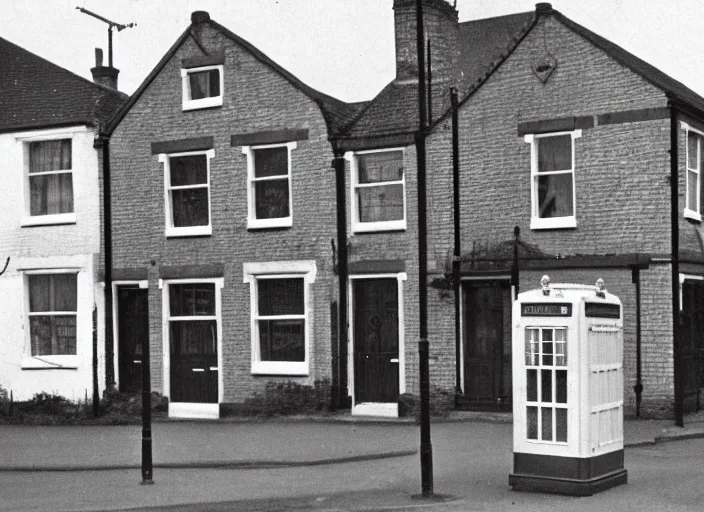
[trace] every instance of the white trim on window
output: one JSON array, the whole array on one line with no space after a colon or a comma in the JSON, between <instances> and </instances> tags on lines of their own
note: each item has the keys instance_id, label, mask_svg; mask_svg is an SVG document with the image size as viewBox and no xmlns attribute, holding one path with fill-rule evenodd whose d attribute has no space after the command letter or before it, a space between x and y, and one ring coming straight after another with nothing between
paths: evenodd
<instances>
[{"instance_id":1,"label":"white trim on window","mask_svg":"<svg viewBox=\"0 0 704 512\"><path fill-rule=\"evenodd\" d=\"M162 291L162 333L163 367L163 395L170 398L170 338L169 334L170 308L170 284L207 283L215 283L215 316L178 317L183 320L190 318L201 320L215 319L217 327L218 375L218 403L222 402L224 397L224 383L222 367L223 356L222 349L222 301L221 296L224 285L224 278L218 278L159 279L159 287ZM169 414L174 416L170 407Z\"/></svg>"},{"instance_id":2,"label":"white trim on window","mask_svg":"<svg viewBox=\"0 0 704 512\"><path fill-rule=\"evenodd\" d=\"M181 69L182 85L182 110L185 111L204 108L222 106L224 93L224 65L212 65L210 66L204 66L195 68ZM190 99L190 82L187 75L194 73L215 70L219 70L220 92L218 96L202 98L194 100Z\"/></svg>"},{"instance_id":3,"label":"white trim on window","mask_svg":"<svg viewBox=\"0 0 704 512\"><path fill-rule=\"evenodd\" d=\"M212 207L210 183L210 162L214 155L214 149L176 153L163 153L158 155L158 161L164 165L164 200L165 222L165 237L203 236L212 234ZM207 188L208 194L208 224L201 226L175 227L173 225L171 190L176 189L187 189L189 188ZM205 155L207 168L206 173L206 183L204 184L173 187L170 184L170 159L175 157L192 156L195 155Z\"/></svg>"},{"instance_id":4,"label":"white trim on window","mask_svg":"<svg viewBox=\"0 0 704 512\"><path fill-rule=\"evenodd\" d=\"M679 276L679 303L680 311L684 310L683 309L683 285L686 280L704 280L704 276L700 275L680 273Z\"/></svg>"},{"instance_id":5,"label":"white trim on window","mask_svg":"<svg viewBox=\"0 0 704 512\"><path fill-rule=\"evenodd\" d=\"M294 261L243 263L243 281L250 284L250 318L251 340L251 374L256 375L278 375L307 376L309 372L311 333L314 327L313 316L313 302L311 286L315 281L317 272L317 266L315 260L300 260ZM257 321L263 318L258 316L258 295L257 284L259 279L283 279L286 278L302 278L304 282L304 315L289 315L277 317L282 319L289 318L304 319L304 361L260 361L259 331Z\"/></svg>"},{"instance_id":6,"label":"white trim on window","mask_svg":"<svg viewBox=\"0 0 704 512\"><path fill-rule=\"evenodd\" d=\"M292 226L293 209L292 184L292 150L297 149L297 142L292 141L290 142L264 145L242 146L242 153L247 157L247 176L248 218L247 229L260 229L290 227ZM271 180L283 180L288 179L289 207L289 215L285 217L265 219L256 219L256 206L255 183L260 181ZM288 151L288 171L286 175L262 178L255 178L255 157L254 153L258 150L263 149L276 148L277 147L287 147Z\"/></svg>"},{"instance_id":7,"label":"white trim on window","mask_svg":"<svg viewBox=\"0 0 704 512\"><path fill-rule=\"evenodd\" d=\"M346 152L344 156L350 165L350 203L351 227L353 233L402 230L407 230L407 209L406 186L405 157L405 148L399 147L351 152ZM363 222L359 220L359 207L357 199L357 188L392 185L396 185L401 184L403 188L403 219L399 220L374 222ZM358 155L385 152L395 152L401 152L404 163L404 168L401 180L369 184L359 184L357 158Z\"/></svg>"},{"instance_id":8,"label":"white trim on window","mask_svg":"<svg viewBox=\"0 0 704 512\"><path fill-rule=\"evenodd\" d=\"M684 217L696 221L702 221L701 208L701 182L702 142L703 132L692 127L688 123L681 121L681 128L685 133L685 207L683 213ZM696 167L690 166L689 141L689 133L690 131L697 135L697 146ZM690 195L689 176L690 172L696 175L696 205L689 205L689 199Z\"/></svg>"},{"instance_id":9,"label":"white trim on window","mask_svg":"<svg viewBox=\"0 0 704 512\"><path fill-rule=\"evenodd\" d=\"M582 129L578 130L548 133L544 134L529 134L524 137L525 142L531 144L531 174L530 178L531 194L531 216L530 229L536 230L543 229L573 228L577 226L576 215L576 205L577 201L575 171L576 167L575 162L575 145L574 141L582 136ZM573 214L568 216L548 218L540 218L538 211L539 205L537 200L538 162L538 145L535 139L563 135L571 135L572 168L567 170L553 171L540 173L541 176L563 174L571 174L572 180Z\"/></svg>"}]
</instances>

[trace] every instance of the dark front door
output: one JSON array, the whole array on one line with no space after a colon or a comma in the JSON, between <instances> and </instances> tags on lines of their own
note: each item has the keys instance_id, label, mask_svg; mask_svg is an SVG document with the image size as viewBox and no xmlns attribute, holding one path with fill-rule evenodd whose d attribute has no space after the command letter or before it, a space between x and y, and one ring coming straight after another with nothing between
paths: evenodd
<instances>
[{"instance_id":1,"label":"dark front door","mask_svg":"<svg viewBox=\"0 0 704 512\"><path fill-rule=\"evenodd\" d=\"M148 297L147 290L136 287L125 287L121 286L117 288L118 364L119 389L121 392L136 393L141 391L141 384L143 356L143 348L149 341L148 314Z\"/></svg>"},{"instance_id":2,"label":"dark front door","mask_svg":"<svg viewBox=\"0 0 704 512\"><path fill-rule=\"evenodd\" d=\"M353 329L354 351L354 383L356 403L371 402L396 402L399 392L399 348L398 311L398 287L397 280L393 278L361 279L353 281Z\"/></svg>"},{"instance_id":3,"label":"dark front door","mask_svg":"<svg viewBox=\"0 0 704 512\"><path fill-rule=\"evenodd\" d=\"M680 337L683 379L683 390L686 410L698 410L704 406L700 401L699 393L700 389L704 389L704 280L685 280L682 285L682 304Z\"/></svg>"},{"instance_id":4,"label":"dark front door","mask_svg":"<svg viewBox=\"0 0 704 512\"><path fill-rule=\"evenodd\" d=\"M510 403L511 391L511 345L510 336L505 336L505 332L510 333L510 316L505 318L505 313L511 314L509 309L505 312L504 303L510 304L510 289L507 283L499 281L466 283L464 297L465 326L464 333L464 388L465 400L478 406L501 407Z\"/></svg>"}]
</instances>

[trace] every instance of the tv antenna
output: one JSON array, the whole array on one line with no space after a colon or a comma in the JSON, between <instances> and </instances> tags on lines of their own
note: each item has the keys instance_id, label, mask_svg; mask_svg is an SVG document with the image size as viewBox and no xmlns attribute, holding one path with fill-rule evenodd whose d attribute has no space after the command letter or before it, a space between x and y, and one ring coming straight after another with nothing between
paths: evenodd
<instances>
[{"instance_id":1,"label":"tv antenna","mask_svg":"<svg viewBox=\"0 0 704 512\"><path fill-rule=\"evenodd\" d=\"M122 24L116 23L86 9L81 7L77 7L75 8L83 13L91 16L108 24L108 45L109 63L109 67L113 67L113 61L112 40L113 28L117 28L118 32L123 30L129 28L136 26L136 23Z\"/></svg>"}]
</instances>

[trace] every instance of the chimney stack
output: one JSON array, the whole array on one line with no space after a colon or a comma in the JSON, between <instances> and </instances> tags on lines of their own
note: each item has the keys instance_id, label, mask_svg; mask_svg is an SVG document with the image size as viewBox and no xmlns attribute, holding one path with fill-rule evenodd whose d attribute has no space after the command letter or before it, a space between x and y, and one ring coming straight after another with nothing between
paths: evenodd
<instances>
[{"instance_id":1,"label":"chimney stack","mask_svg":"<svg viewBox=\"0 0 704 512\"><path fill-rule=\"evenodd\" d=\"M456 76L459 57L458 30L458 12L455 6L444 0L423 0L424 31L426 43L430 39L432 58L432 71L433 81L451 81ZM418 70L416 40L416 0L394 0L393 6L394 12L396 55L396 80L409 80L418 78Z\"/></svg>"},{"instance_id":2,"label":"chimney stack","mask_svg":"<svg viewBox=\"0 0 704 512\"><path fill-rule=\"evenodd\" d=\"M117 68L107 66L103 66L103 51L99 48L95 48L96 66L91 69L94 83L108 87L117 90L117 83L119 71Z\"/></svg>"}]
</instances>

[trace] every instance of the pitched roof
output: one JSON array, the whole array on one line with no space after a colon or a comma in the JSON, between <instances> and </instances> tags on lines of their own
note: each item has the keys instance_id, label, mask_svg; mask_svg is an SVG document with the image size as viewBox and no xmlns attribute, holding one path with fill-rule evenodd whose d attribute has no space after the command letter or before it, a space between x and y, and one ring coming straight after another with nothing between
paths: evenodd
<instances>
[{"instance_id":1,"label":"pitched roof","mask_svg":"<svg viewBox=\"0 0 704 512\"><path fill-rule=\"evenodd\" d=\"M15 131L78 124L96 126L106 123L119 107L127 99L127 95L87 80L28 51L0 37L0 132Z\"/></svg>"},{"instance_id":2,"label":"pitched roof","mask_svg":"<svg viewBox=\"0 0 704 512\"><path fill-rule=\"evenodd\" d=\"M223 26L209 18L204 21L237 44L241 46L258 60L279 74L290 83L317 103L326 122L329 132L333 133L339 130L353 118L366 103L346 103L333 97L316 90L304 83L294 75L282 67L253 45ZM192 35L193 22L180 36L130 98L113 118L105 130L108 134L112 133L132 107L138 100L149 85L156 77L175 54L186 39Z\"/></svg>"},{"instance_id":3,"label":"pitched roof","mask_svg":"<svg viewBox=\"0 0 704 512\"><path fill-rule=\"evenodd\" d=\"M357 139L357 144L374 146L374 139L385 139L385 142L401 143L405 140L412 142L414 133L418 127L417 81L392 81L367 105L366 109L337 134L341 139ZM458 62L460 81L464 86L459 87L461 94L469 89L469 85L476 82L487 73L494 64L510 49L516 44L516 40L522 32L534 19L533 11L511 15L465 22L459 24L460 57ZM449 84L433 83L433 91L432 110L437 114L443 115L450 107ZM391 137L392 134L407 134L406 137Z\"/></svg>"}]
</instances>

